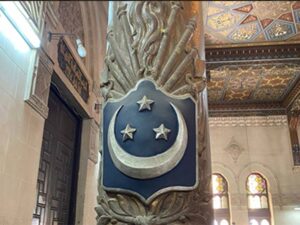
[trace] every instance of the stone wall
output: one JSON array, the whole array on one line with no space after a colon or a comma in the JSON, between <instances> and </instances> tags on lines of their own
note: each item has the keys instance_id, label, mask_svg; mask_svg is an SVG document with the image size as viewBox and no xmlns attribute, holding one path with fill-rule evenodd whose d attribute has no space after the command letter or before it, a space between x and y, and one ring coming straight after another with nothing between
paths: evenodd
<instances>
[{"instance_id":1,"label":"stone wall","mask_svg":"<svg viewBox=\"0 0 300 225\"><path fill-rule=\"evenodd\" d=\"M27 87L28 74L32 73L34 53L31 49L26 52L22 52L16 49L12 43L0 31L0 113L1 117L0 122L0 209L0 225L24 225L31 224L33 210L35 203L37 177L39 162L44 123L44 119L32 108L24 102L24 98Z\"/></svg>"},{"instance_id":2,"label":"stone wall","mask_svg":"<svg viewBox=\"0 0 300 225\"><path fill-rule=\"evenodd\" d=\"M36 204L36 188L44 124L48 111L47 107L48 95L44 93L49 91L51 74L47 77L48 81L42 79L47 68L47 61L42 70L34 71L36 50L21 51L17 50L7 37L3 36L0 30L0 140L0 225L31 225L33 212ZM61 83L61 91L72 108L78 111L83 121L83 125L81 137L79 175L76 211L76 225L96 225L96 213L94 209L96 205L97 185L99 166L99 133L100 115L95 108L95 103L101 103L99 87L101 71L104 59L106 26L107 22L107 2L92 2L80 3L85 33L86 46L88 55L85 62L76 55L77 63L82 67L90 85L90 97L87 103L83 101L70 82L59 68L57 58L57 41L53 40L49 42L47 38L48 31L57 32L64 32L58 16L57 2L46 2L43 14L42 44L41 51L47 60L52 63L51 68L56 73L55 82ZM70 45L72 52L76 54L76 48L67 36L66 40ZM41 97L37 101L36 96Z\"/></svg>"},{"instance_id":3,"label":"stone wall","mask_svg":"<svg viewBox=\"0 0 300 225\"><path fill-rule=\"evenodd\" d=\"M238 117L210 118L210 134L212 157L212 166L213 172L219 172L226 178L228 182L231 207L232 221L239 225L248 225L247 200L245 186L247 176L252 172L257 172L262 174L268 181L272 210L272 215L275 225L300 225L300 212L293 209L300 204L300 172L293 165L289 133L286 116L270 116L268 117Z\"/></svg>"}]
</instances>

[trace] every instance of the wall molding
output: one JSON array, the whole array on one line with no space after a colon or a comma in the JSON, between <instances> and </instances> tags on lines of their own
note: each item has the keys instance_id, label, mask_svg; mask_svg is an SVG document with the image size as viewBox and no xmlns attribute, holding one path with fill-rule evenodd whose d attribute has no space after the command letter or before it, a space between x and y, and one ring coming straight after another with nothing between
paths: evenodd
<instances>
[{"instance_id":1,"label":"wall molding","mask_svg":"<svg viewBox=\"0 0 300 225\"><path fill-rule=\"evenodd\" d=\"M266 127L281 126L285 126L288 124L286 115L278 115L274 116L255 116L235 117L210 117L209 120L209 126L212 127L243 127L262 126Z\"/></svg>"}]
</instances>

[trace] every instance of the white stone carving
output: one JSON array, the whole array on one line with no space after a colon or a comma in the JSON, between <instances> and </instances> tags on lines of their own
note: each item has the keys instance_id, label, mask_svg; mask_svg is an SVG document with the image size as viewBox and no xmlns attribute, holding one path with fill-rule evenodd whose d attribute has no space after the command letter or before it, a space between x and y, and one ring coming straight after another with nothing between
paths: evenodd
<instances>
[{"instance_id":1,"label":"white stone carving","mask_svg":"<svg viewBox=\"0 0 300 225\"><path fill-rule=\"evenodd\" d=\"M232 137L229 143L225 149L224 150L229 153L235 163L236 163L238 159L241 154L245 149L236 141L234 137Z\"/></svg>"},{"instance_id":2,"label":"white stone carving","mask_svg":"<svg viewBox=\"0 0 300 225\"><path fill-rule=\"evenodd\" d=\"M267 127L272 126L282 126L287 125L287 116L285 115L278 115L274 116L255 116L235 117L210 117L209 120L209 126L212 127L242 127L259 126L263 126Z\"/></svg>"}]
</instances>

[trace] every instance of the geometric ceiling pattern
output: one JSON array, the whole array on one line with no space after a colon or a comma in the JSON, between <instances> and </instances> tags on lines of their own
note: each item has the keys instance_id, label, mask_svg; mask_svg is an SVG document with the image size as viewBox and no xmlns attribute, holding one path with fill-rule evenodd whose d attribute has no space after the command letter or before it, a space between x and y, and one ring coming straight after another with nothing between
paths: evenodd
<instances>
[{"instance_id":1,"label":"geometric ceiling pattern","mask_svg":"<svg viewBox=\"0 0 300 225\"><path fill-rule=\"evenodd\" d=\"M300 40L300 1L207 1L204 3L205 7L204 13L206 46L233 44L256 43L284 41L295 41Z\"/></svg>"},{"instance_id":2,"label":"geometric ceiling pattern","mask_svg":"<svg viewBox=\"0 0 300 225\"><path fill-rule=\"evenodd\" d=\"M300 64L276 63L278 64L262 64L240 65L223 65L213 69L209 70L208 94L209 104L217 104L236 103L240 104L255 103L279 102L283 100L300 77Z\"/></svg>"}]
</instances>

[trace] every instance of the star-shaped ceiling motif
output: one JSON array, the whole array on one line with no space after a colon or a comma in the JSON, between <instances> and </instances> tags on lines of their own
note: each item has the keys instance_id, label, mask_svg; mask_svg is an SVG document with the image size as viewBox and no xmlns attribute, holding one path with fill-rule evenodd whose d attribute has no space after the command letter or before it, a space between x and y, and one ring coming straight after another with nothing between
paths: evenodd
<instances>
[{"instance_id":1,"label":"star-shaped ceiling motif","mask_svg":"<svg viewBox=\"0 0 300 225\"><path fill-rule=\"evenodd\" d=\"M207 1L204 19L206 25L205 29L206 33L206 45L207 47L215 45L239 44L252 42L253 43L259 43L273 41L300 40L300 4L296 1L228 1L227 4L221 4L221 2L215 1Z\"/></svg>"}]
</instances>

